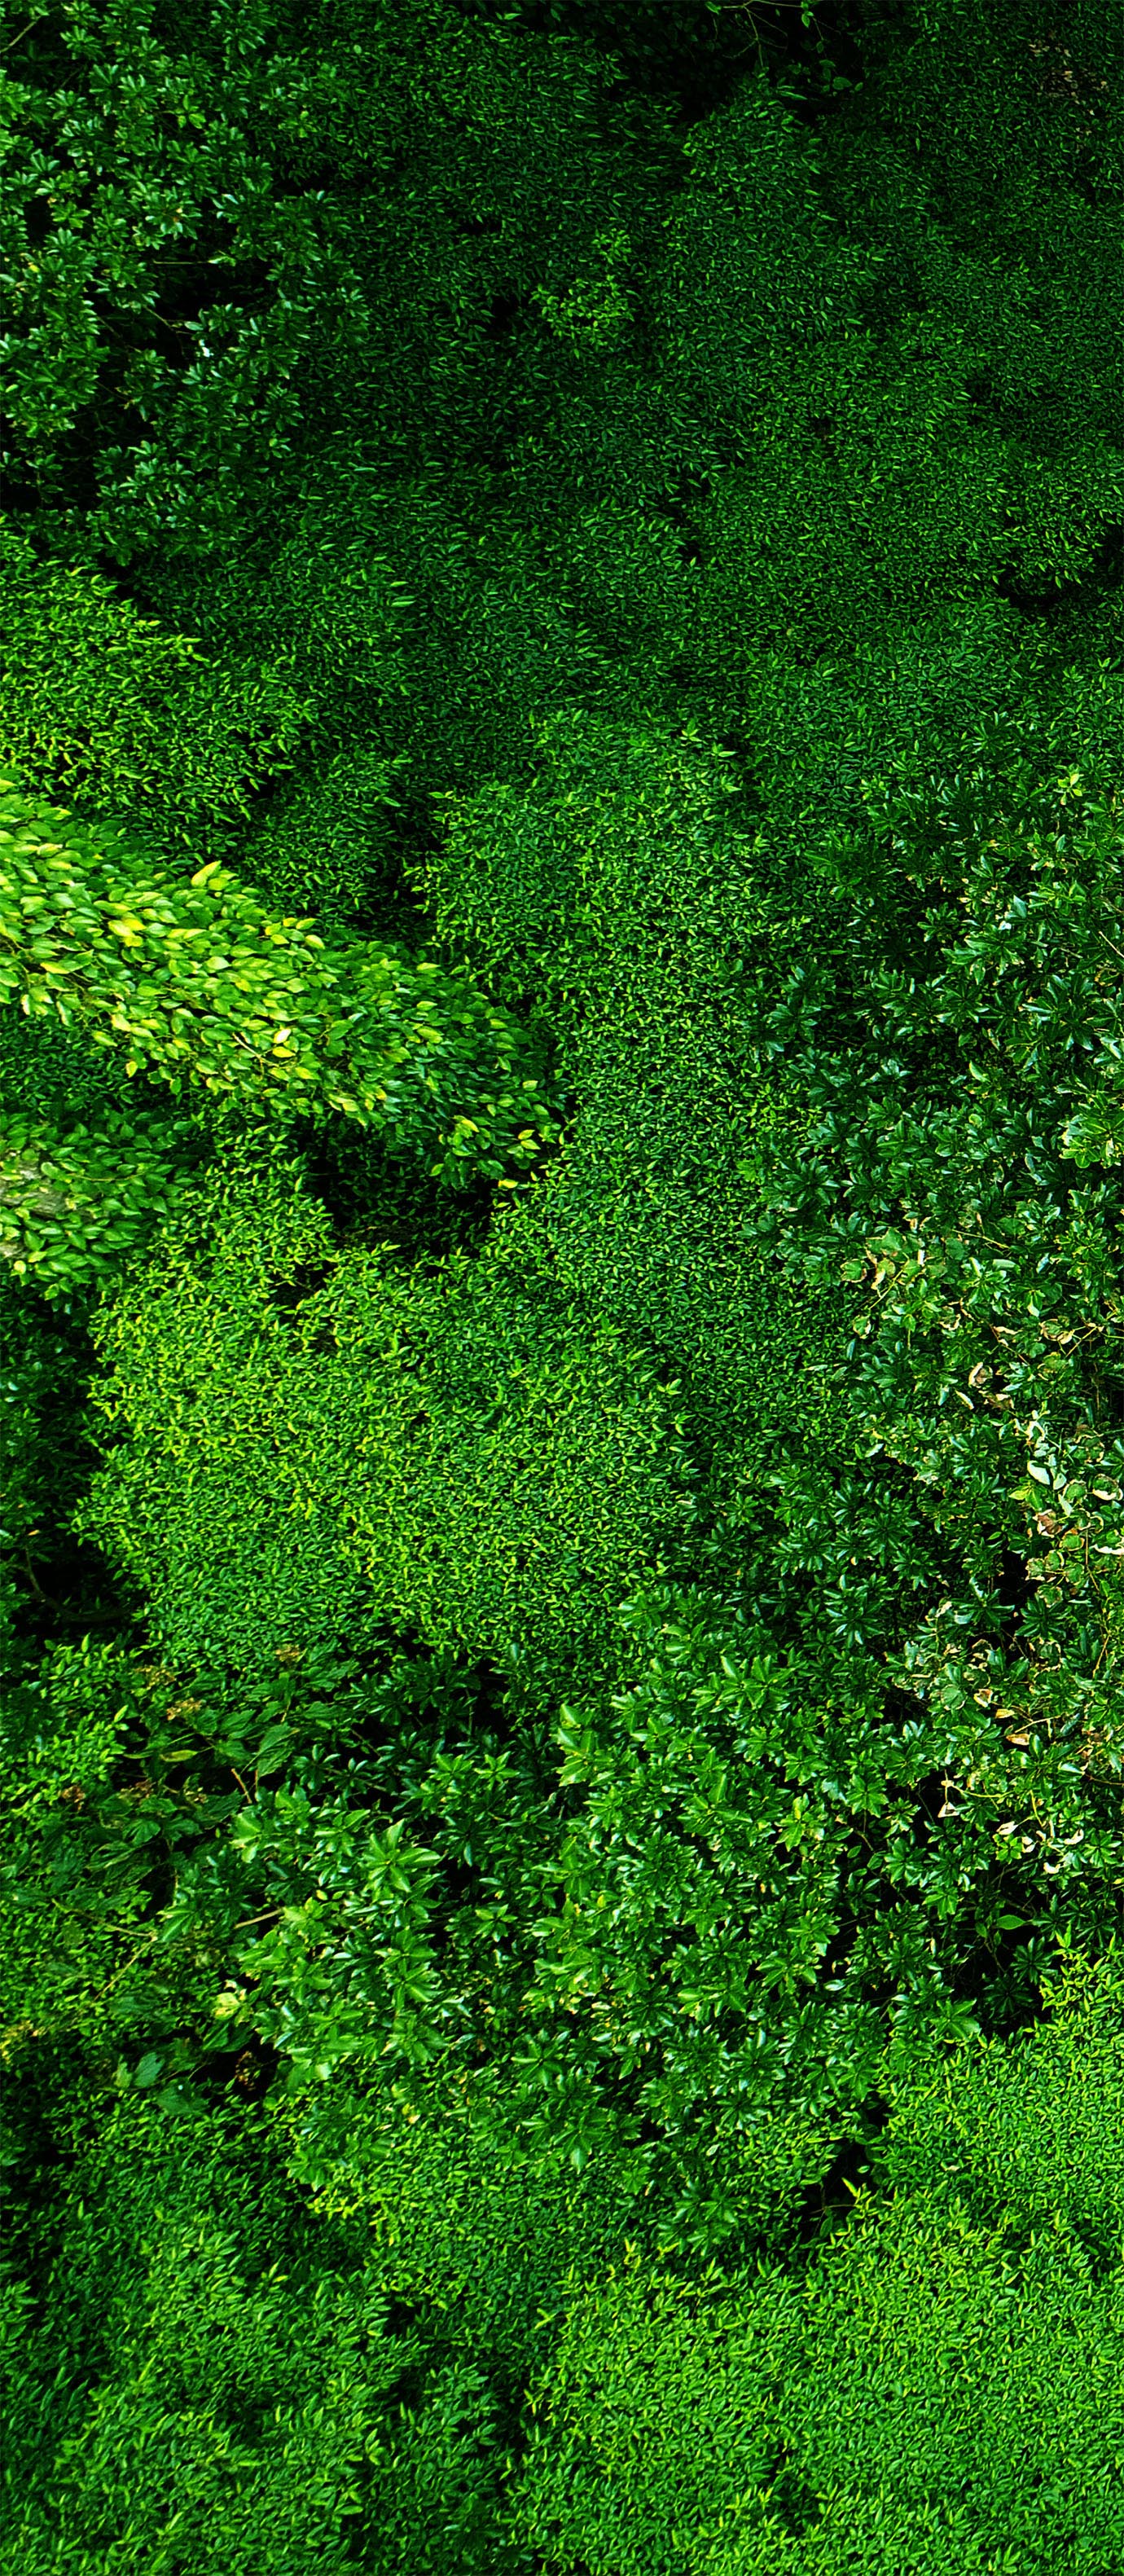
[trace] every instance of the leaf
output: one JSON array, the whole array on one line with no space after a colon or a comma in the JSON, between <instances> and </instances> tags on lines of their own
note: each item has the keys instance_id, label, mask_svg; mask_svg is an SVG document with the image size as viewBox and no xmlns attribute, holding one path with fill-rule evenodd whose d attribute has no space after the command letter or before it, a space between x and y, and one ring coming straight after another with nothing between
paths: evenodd
<instances>
[{"instance_id":1,"label":"leaf","mask_svg":"<svg viewBox=\"0 0 1124 2576\"><path fill-rule=\"evenodd\" d=\"M164 2115L176 2118L196 2118L205 2112L206 2104L200 2094L188 2088L177 2085L164 2086L153 2098L157 2107Z\"/></svg>"},{"instance_id":2,"label":"leaf","mask_svg":"<svg viewBox=\"0 0 1124 2576\"><path fill-rule=\"evenodd\" d=\"M283 1768L291 1756L296 1740L291 1730L282 1724L269 1729L258 1752L255 1763L255 1776L260 1777Z\"/></svg>"}]
</instances>

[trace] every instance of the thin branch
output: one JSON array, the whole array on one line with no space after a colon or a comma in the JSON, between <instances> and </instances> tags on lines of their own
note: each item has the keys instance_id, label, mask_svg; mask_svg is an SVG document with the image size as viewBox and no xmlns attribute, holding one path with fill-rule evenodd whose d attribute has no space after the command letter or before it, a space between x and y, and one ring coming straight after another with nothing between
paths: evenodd
<instances>
[{"instance_id":1,"label":"thin branch","mask_svg":"<svg viewBox=\"0 0 1124 2576\"><path fill-rule=\"evenodd\" d=\"M48 15L48 11L44 10L37 13L0 49L0 53L5 53L15 47L32 29L35 25Z\"/></svg>"}]
</instances>

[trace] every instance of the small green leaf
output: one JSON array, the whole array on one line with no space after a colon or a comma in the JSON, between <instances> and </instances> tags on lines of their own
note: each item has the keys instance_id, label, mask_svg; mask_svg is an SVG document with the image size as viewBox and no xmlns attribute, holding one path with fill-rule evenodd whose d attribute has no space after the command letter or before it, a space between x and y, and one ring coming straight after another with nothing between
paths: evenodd
<instances>
[{"instance_id":1,"label":"small green leaf","mask_svg":"<svg viewBox=\"0 0 1124 2576\"><path fill-rule=\"evenodd\" d=\"M294 1738L289 1727L279 1725L269 1729L262 1743L255 1762L255 1775L261 1777L284 1767L293 1750Z\"/></svg>"}]
</instances>

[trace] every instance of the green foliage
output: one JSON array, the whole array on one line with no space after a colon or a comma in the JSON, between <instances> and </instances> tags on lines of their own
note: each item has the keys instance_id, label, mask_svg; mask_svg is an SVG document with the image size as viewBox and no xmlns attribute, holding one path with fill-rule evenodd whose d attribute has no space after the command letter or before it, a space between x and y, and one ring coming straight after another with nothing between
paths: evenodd
<instances>
[{"instance_id":1,"label":"green foliage","mask_svg":"<svg viewBox=\"0 0 1124 2576\"><path fill-rule=\"evenodd\" d=\"M1124 2111L1119 2017L1124 1988L1117 1956L1092 1977L1078 1962L1047 1993L1058 2018L1048 2029L957 2060L940 2081L941 2120L925 2077L903 2088L881 2147L897 2190L860 2190L852 2218L815 2250L801 2273L773 2268L689 2276L632 2248L597 2284L575 2281L558 2349L533 2394L534 2437L513 2489L513 2528L553 2567L617 2576L644 2569L733 2576L790 2568L804 2576L942 2576L953 2564L993 2576L1047 2562L1067 2571L1113 2564L1124 2541L1124 2418L1121 2413L1119 2148Z\"/></svg>"},{"instance_id":2,"label":"green foliage","mask_svg":"<svg viewBox=\"0 0 1124 2576\"><path fill-rule=\"evenodd\" d=\"M379 926L384 928L386 881L394 876L393 845L398 773L414 763L399 739L402 707L411 695L402 638L416 602L381 546L380 494L350 460L330 452L309 462L282 535L272 526L265 541L221 563L151 569L146 588L165 616L186 622L206 640L208 677L221 705L238 708L250 673L265 687L286 690L303 717L293 760L270 765L268 797L259 797L235 858L265 887L270 905L287 915L314 904L321 917L369 910L372 893L380 892Z\"/></svg>"},{"instance_id":3,"label":"green foliage","mask_svg":"<svg viewBox=\"0 0 1124 2576\"><path fill-rule=\"evenodd\" d=\"M448 1179L476 1166L502 1182L504 1159L524 1166L556 1133L523 1037L508 1015L491 1010L464 977L450 978L434 962L407 963L375 945L328 949L307 921L271 920L259 902L213 861L183 886L159 871L147 880L114 828L97 835L59 810L31 804L0 781L0 994L33 1017L75 1018L97 1048L124 1050L126 1075L149 1070L181 1093L184 1077L224 1100L323 1116L330 1110L388 1131L392 1145L440 1151L433 1172ZM81 1127L60 1138L17 1119L5 1136L3 1189L17 1274L32 1272L55 1291L97 1275L99 1259L129 1250L169 1202L176 1137L155 1138L126 1118L93 1135ZM111 1176L119 1206L101 1197Z\"/></svg>"},{"instance_id":4,"label":"green foliage","mask_svg":"<svg viewBox=\"0 0 1124 2576\"><path fill-rule=\"evenodd\" d=\"M308 1096L367 1124L402 1125L409 1105L442 1105L442 1051L470 1058L490 1036L496 1055L492 1081L514 1080L519 1037L512 1024L428 962L412 969L373 948L334 953L301 921L273 921L217 862L195 873L188 887L143 880L112 827L98 835L73 822L63 843L48 836L69 821L66 811L26 804L6 781L0 808L5 997L35 1016L75 1011L89 1024L95 1045L126 1044L127 1072L151 1064L178 1089L184 1071L218 1095L275 1097L300 1083ZM477 1098L470 1078L467 1095L521 1162L555 1133L548 1121L536 1137L528 1124L514 1140L504 1109L531 1117L540 1106L533 1076L519 1083L523 1097ZM474 1153L468 1138L482 1123L460 1113L445 1144L452 1170Z\"/></svg>"},{"instance_id":5,"label":"green foliage","mask_svg":"<svg viewBox=\"0 0 1124 2576\"><path fill-rule=\"evenodd\" d=\"M401 1818L381 1832L369 1815L329 1796L313 1805L305 1789L265 1792L239 1820L224 1856L226 1914L251 1889L274 1900L248 1920L266 1927L231 1952L233 1973L254 1986L252 2012L246 2013L247 1984L225 1986L214 2010L233 2032L251 2026L290 2060L292 2089L326 2080L339 2062L390 2055L423 2060L436 2049L428 2024L442 1988L429 1929L431 1887L438 1868L436 1853L403 1839ZM189 1892L181 1902L189 1921L194 1911Z\"/></svg>"},{"instance_id":6,"label":"green foliage","mask_svg":"<svg viewBox=\"0 0 1124 2576\"><path fill-rule=\"evenodd\" d=\"M149 575L145 589L163 618L201 636L211 666L237 672L243 655L287 671L309 713L306 746L295 777L258 804L243 862L279 909L354 910L384 926L391 905L416 943L426 928L404 887L404 861L433 838L428 799L435 785L466 784L525 760L526 713L603 686L606 666L594 638L541 583L535 544L524 527L480 518L433 459L408 476L363 458L369 435L356 430L354 446L337 436L311 456L282 541L276 535L218 567L182 566Z\"/></svg>"},{"instance_id":7,"label":"green foliage","mask_svg":"<svg viewBox=\"0 0 1124 2576\"><path fill-rule=\"evenodd\" d=\"M298 1166L264 1172L215 1170L156 1241L150 1263L95 1322L105 1368L95 1401L112 1439L80 1524L146 1590L165 1653L190 1665L220 1657L247 1668L280 1645L340 1636L350 1619L388 1621L434 1645L512 1661L513 1678L595 1650L613 1666L611 1609L637 1571L691 1526L691 1465L672 1384L621 1330L564 1304L546 1270L507 1248L502 1228L475 1264L462 1253L410 1273L387 1246L335 1255L324 1210L306 1193Z\"/></svg>"},{"instance_id":8,"label":"green foliage","mask_svg":"<svg viewBox=\"0 0 1124 2576\"><path fill-rule=\"evenodd\" d=\"M676 737L652 718L629 725L569 708L533 727L536 773L529 787L495 780L469 798L452 792L437 800L443 835L421 885L451 956L476 959L511 1008L537 1007L549 1027L576 1112L561 1155L545 1171L542 1189L519 1192L506 1225L588 1309L644 1334L681 1381L683 1410L722 1509L752 1470L764 1420L802 1409L810 1428L816 1401L804 1363L832 1329L831 1297L800 1311L746 1240L746 1141L777 1114L747 1044L746 1000L781 986L785 963L816 919L797 870L772 875L733 754L688 725Z\"/></svg>"},{"instance_id":9,"label":"green foliage","mask_svg":"<svg viewBox=\"0 0 1124 2576\"><path fill-rule=\"evenodd\" d=\"M1007 2019L1048 1958L1051 1926L1083 1916L1103 1939L1115 1921L1120 1842L1113 1805L1061 1745L1041 1748L1027 1799L1026 1745L972 1703L891 1710L882 1666L858 1652L785 1651L744 1605L720 1610L703 1591L664 1590L631 1602L623 1614L633 1653L631 1687L605 1701L563 1706L559 1784L582 1798L541 1878L552 1907L532 1925L539 1960L526 1999L514 2116L530 2152L580 2163L601 2143L629 2150L656 2188L663 2242L709 2254L741 2236L776 2237L845 2138L863 2137L880 2089L936 2044L969 2040L985 2018ZM1007 1818L1026 1799L1039 1830L1012 1835ZM966 1772L976 1793L959 1805L956 1782ZM849 1537L863 1538L852 1500Z\"/></svg>"},{"instance_id":10,"label":"green foliage","mask_svg":"<svg viewBox=\"0 0 1124 2576\"><path fill-rule=\"evenodd\" d=\"M225 848L241 832L266 781L289 769L306 730L308 709L283 663L234 651L218 673L189 637L164 631L94 571L39 558L17 524L0 522L0 768L9 769L51 800L130 817L153 833L210 857L213 837Z\"/></svg>"},{"instance_id":11,"label":"green foliage","mask_svg":"<svg viewBox=\"0 0 1124 2576\"><path fill-rule=\"evenodd\" d=\"M31 1299L9 1277L0 1279L0 1345L4 1355L0 1381L3 1397L3 1543L24 1547L53 1510L64 1513L73 1502L81 1480L82 1425L80 1387L92 1355L84 1339L82 1314Z\"/></svg>"},{"instance_id":12,"label":"green foliage","mask_svg":"<svg viewBox=\"0 0 1124 2576\"><path fill-rule=\"evenodd\" d=\"M344 2210L364 2227L372 2272L426 2348L432 2374L422 2404L404 2418L397 2446L370 2504L368 2528L374 2565L425 2570L525 2570L529 2556L509 2531L506 2489L523 2443L519 2401L524 2384L552 2348L567 2302L567 2274L594 2270L620 2251L622 2211L617 2179L605 2169L565 2181L530 2177L511 2156L509 2141L482 2130L456 2102L436 2120L410 2108L362 2099L330 2104L330 2088L292 2112L295 2171L309 2175L329 2165L331 2177L314 2203L318 2211Z\"/></svg>"},{"instance_id":13,"label":"green foliage","mask_svg":"<svg viewBox=\"0 0 1124 2576\"><path fill-rule=\"evenodd\" d=\"M446 1721L439 1738L406 1722L428 1667L395 1668L365 1701L390 1729L380 1745L328 1773L298 1759L285 1786L259 1789L260 1775L285 1767L285 1745L279 1733L259 1756L254 1792L218 1845L197 1843L155 1936L159 1951L223 1961L227 1981L213 1997L207 2044L233 2049L253 2033L286 2064L285 2093L305 2106L298 2169L304 2179L355 2173L355 2145L383 2099L448 2102L481 2053L494 2065L522 2007L528 1972L527 1899L558 1839L557 1820L524 1742L498 1749L496 1736L473 1729L459 1742L446 1657L428 1665L429 1688Z\"/></svg>"},{"instance_id":14,"label":"green foliage","mask_svg":"<svg viewBox=\"0 0 1124 2576\"><path fill-rule=\"evenodd\" d=\"M121 1116L109 1119L98 1134L78 1123L63 1134L50 1126L19 1118L5 1119L0 1174L0 1258L10 1262L14 1279L33 1278L49 1295L85 1289L101 1281L145 1243L155 1223L170 1211L177 1174L176 1132L188 1145L196 1133L191 1121L170 1122L162 1131L144 1133L135 1122Z\"/></svg>"},{"instance_id":15,"label":"green foliage","mask_svg":"<svg viewBox=\"0 0 1124 2576\"><path fill-rule=\"evenodd\" d=\"M44 2312L30 2283L10 2277L3 2291L5 2407L9 2425L9 2503L2 2563L13 2570L206 2568L296 2575L296 2571L344 2568L361 2489L383 2450L392 2392L417 2355L412 2339L387 2332L387 2301L364 2275L318 2270L291 2196L264 2162L249 2113L208 2116L184 2134L137 2100L113 2110L76 2164L59 2220Z\"/></svg>"},{"instance_id":16,"label":"green foliage","mask_svg":"<svg viewBox=\"0 0 1124 2576\"><path fill-rule=\"evenodd\" d=\"M960 13L949 45L870 32L871 73L850 102L813 121L758 66L683 138L677 190L654 224L634 223L637 358L572 381L557 443L518 450L513 472L525 520L548 523L552 577L575 551L581 578L565 585L580 616L610 596L637 542L620 531L621 510L676 528L692 569L656 659L696 707L700 694L751 719L761 646L841 666L864 637L904 631L1001 592L1029 608L1071 596L1119 636L1111 563L1121 512L1118 386L1104 356L1103 313L1114 310L1119 278L1118 119L1112 27L1094 5L1061 65L1055 33ZM1009 136L998 254L991 231L996 116ZM654 562L631 643L649 689L642 634L659 598ZM1045 91L1050 98L1050 148L1037 148Z\"/></svg>"},{"instance_id":17,"label":"green foliage","mask_svg":"<svg viewBox=\"0 0 1124 2576\"><path fill-rule=\"evenodd\" d=\"M643 182L635 128L669 149L657 116L606 96L620 81L587 44L521 36L508 26L466 28L452 9L288 8L283 0L200 9L174 20L151 0L117 0L110 10L73 6L13 30L2 93L8 146L0 218L17 282L11 327L0 350L9 383L10 455L57 547L99 549L125 565L159 547L165 558L221 556L267 511L278 479L294 469L307 422L365 407L385 450L419 455L426 421L453 428L453 450L511 403L505 359L484 337L494 300L538 277L548 293L566 293L584 250ZM638 157L636 178L622 190L613 149Z\"/></svg>"},{"instance_id":18,"label":"green foliage","mask_svg":"<svg viewBox=\"0 0 1124 2576\"><path fill-rule=\"evenodd\" d=\"M330 342L308 372L311 407L380 468L390 460L412 477L438 457L468 470L472 485L522 451L529 466L555 444L574 377L622 355L581 330L580 311L590 290L600 308L609 244L651 228L651 198L665 198L680 159L668 111L628 94L617 67L580 36L550 37L506 22L465 24L462 12L427 5L385 11L378 33L377 109L393 137L382 187L364 187L347 209L349 255L364 279L370 317L361 370L352 366L344 383ZM554 308L574 315L584 348L552 330L548 315ZM370 63L370 12L356 12L354 22ZM636 349L636 326L625 325L628 347Z\"/></svg>"},{"instance_id":19,"label":"green foliage","mask_svg":"<svg viewBox=\"0 0 1124 2576\"><path fill-rule=\"evenodd\" d=\"M69 1516L83 1490L98 1453L89 1440L84 1400L94 1355L86 1333L85 1300L80 1296L46 1302L15 1281L9 1270L0 1271L0 1710L11 1703L28 1656L36 1657L26 1638L26 1624L58 1613L52 1564Z\"/></svg>"},{"instance_id":20,"label":"green foliage","mask_svg":"<svg viewBox=\"0 0 1124 2576\"><path fill-rule=\"evenodd\" d=\"M414 878L451 960L471 961L509 1008L541 1014L575 1108L562 1153L545 1169L543 1190L517 1194L511 1225L548 1252L557 1276L601 1313L642 1325L678 1374L712 1509L751 1545L766 1477L784 1465L797 1439L810 1458L835 1445L847 1403L826 1372L844 1357L852 1308L836 1271L784 1270L771 1239L756 1240L760 1163L770 1140L799 1155L808 1118L798 1070L755 1044L761 1023L809 955L830 990L841 922L834 876L817 862L850 820L868 829L862 782L879 759L910 785L923 769L923 743L954 770L966 712L983 721L1008 664L1002 623L983 610L956 635L944 629L908 644L866 643L851 672L786 670L776 655L756 657L753 700L726 741L696 718L675 728L651 708L627 721L568 707L528 726L533 774L489 780L470 795L451 790L433 800L441 834ZM1111 756L1119 731L1110 685L1071 692L1073 730Z\"/></svg>"},{"instance_id":21,"label":"green foliage","mask_svg":"<svg viewBox=\"0 0 1124 2576\"><path fill-rule=\"evenodd\" d=\"M532 2396L532 2440L515 2490L512 2522L549 2567L587 2566L593 2576L639 2576L639 2571L710 2570L722 2524L740 2491L768 2490L773 2460L780 2446L774 2403L799 2355L799 2306L793 2285L773 2272L732 2292L714 2267L688 2282L651 2264L631 2244L607 2284L574 2285L553 2368ZM769 2540L777 2549L779 2517L772 2517Z\"/></svg>"},{"instance_id":22,"label":"green foliage","mask_svg":"<svg viewBox=\"0 0 1124 2576\"><path fill-rule=\"evenodd\" d=\"M82 539L125 562L157 541L175 551L214 551L238 538L248 483L261 480L284 454L300 402L296 372L323 303L333 305L346 327L362 327L364 304L322 194L287 178L286 162L317 116L331 115L339 85L331 65L286 49L287 13L268 4L210 7L168 28L153 0L118 0L98 9L76 2L15 29L6 50L2 96L5 152L0 224L14 278L10 325L1 345L11 446L6 466L31 484L46 527L67 546ZM76 472L95 487L86 511L70 502Z\"/></svg>"},{"instance_id":23,"label":"green foliage","mask_svg":"<svg viewBox=\"0 0 1124 2576\"><path fill-rule=\"evenodd\" d=\"M599 2143L635 2144L638 2164L655 2186L667 2243L711 2253L734 2235L783 2229L803 2188L822 2177L841 2138L857 2133L884 2071L887 1987L895 2022L913 2038L964 2037L974 2024L951 1994L927 1934L926 1906L939 1910L943 1854L912 1864L917 1784L932 1765L931 1745L891 1736L878 1699L858 1670L839 1677L833 1706L810 1659L780 1659L752 1620L717 1617L706 1595L665 1592L629 1603L625 1614L638 1681L603 1710L565 1706L558 1730L561 1786L585 1793L543 1881L552 1908L533 1925L539 1955L523 2045L516 2050L519 2123L532 2150L560 2153L579 2167Z\"/></svg>"},{"instance_id":24,"label":"green foliage","mask_svg":"<svg viewBox=\"0 0 1124 2576\"><path fill-rule=\"evenodd\" d=\"M52 1649L38 1670L7 1676L0 1754L5 1829L3 1949L0 1958L0 2047L9 2065L28 2035L54 2044L80 2040L111 2048L131 2026L128 1988L136 1951L143 1957L150 1945L144 1930L154 1875L183 1841L214 1825L215 1814L189 1774L186 1797L165 1797L173 1730L143 1729L145 1759L129 1760L130 1732L150 1690L119 1646L85 1639ZM166 1999L146 1997L149 2030Z\"/></svg>"},{"instance_id":25,"label":"green foliage","mask_svg":"<svg viewBox=\"0 0 1124 2576\"><path fill-rule=\"evenodd\" d=\"M890 297L956 332L972 410L1002 446L1005 486L1005 553L1012 581L1031 592L1073 581L1095 564L1101 540L1121 520L1121 387L1109 353L1120 294L1118 172L1121 137L1118 28L1100 0L1077 0L1061 35L1045 9L1003 11L987 19L957 6L913 9L912 41L890 49L878 75L848 109L845 129L827 129L833 170L840 168L843 130L851 170L841 170L842 203L851 214L856 182L863 187L863 228L878 248Z\"/></svg>"},{"instance_id":26,"label":"green foliage","mask_svg":"<svg viewBox=\"0 0 1124 2576\"><path fill-rule=\"evenodd\" d=\"M368 1758L356 1785L354 1745L374 1729L396 1790L397 1716L458 1700L454 1678L409 1665L372 1678L353 1657L289 1648L232 1692L221 1669L184 1677L140 1647L86 1638L54 1647L5 1693L2 1753L7 1836L5 1934L0 1985L6 2048L24 2031L107 2050L125 2090L134 2081L138 2031L165 2053L146 2063L184 2074L211 2050L242 2044L213 2009L223 1978L237 1975L247 1943L237 1937L276 1911L258 1895L270 1860L269 1827L276 1795L262 1784L280 1773L285 1813L324 1783L324 1764L351 1754L347 1785L371 1795L368 1774L385 1790L378 1764ZM321 2053L332 2015L322 2015ZM378 1826L364 1811L351 1824Z\"/></svg>"},{"instance_id":27,"label":"green foliage","mask_svg":"<svg viewBox=\"0 0 1124 2576\"><path fill-rule=\"evenodd\" d=\"M837 77L805 0L784 31L794 79L773 81L777 12L538 0L531 7L72 0L0 30L8 525L0 533L0 754L11 776L0 1049L4 1506L0 1911L12 2567L170 2576L198 2566L721 2576L1109 2568L1120 2561L1120 1550L1120 759L1119 41L1102 0L1078 0L1062 37L1042 5L836 12Z\"/></svg>"},{"instance_id":28,"label":"green foliage","mask_svg":"<svg viewBox=\"0 0 1124 2576\"><path fill-rule=\"evenodd\" d=\"M167 2113L153 2072L121 2102L86 2089L83 2116L75 2068L25 2046L18 2064L23 2125L15 2156L37 2155L39 2200L30 2236L8 2237L3 2339L7 2507L0 2565L155 2570L180 2563L288 2570L353 2564L357 2547L376 2576L407 2566L422 2576L522 2576L527 2556L506 2530L505 2491L515 2458L518 2389L529 2370L541 2367L564 2309L566 2270L603 2266L621 2242L613 2196L595 2183L536 2189L456 2117L434 2125L392 2106L361 2120L362 2200L338 2216L327 2193L313 2206L285 2173L289 2123L240 2094L188 2116Z\"/></svg>"},{"instance_id":29,"label":"green foliage","mask_svg":"<svg viewBox=\"0 0 1124 2576\"><path fill-rule=\"evenodd\" d=\"M1074 1951L1071 1940L1062 1937L1041 1988L1045 2012L1015 2044L991 2038L939 2070L919 2062L895 2090L893 2117L867 2150L878 2187L960 2202L979 2226L1007 2224L1014 2238L1028 2245L1048 2228L1062 2228L1085 2249L1094 2278L1107 2280L1121 2261L1124 2208L1121 2179L1124 2139L1119 1944L1112 1944L1095 1964Z\"/></svg>"},{"instance_id":30,"label":"green foliage","mask_svg":"<svg viewBox=\"0 0 1124 2576\"><path fill-rule=\"evenodd\" d=\"M85 1314L93 1297L144 1247L160 1214L170 1210L180 1183L207 1158L215 1118L201 1102L178 1115L170 1114L158 1081L126 1075L124 1055L96 1046L82 1020L8 1010L0 1014L0 1250L8 1279L25 1291L40 1291L55 1307Z\"/></svg>"},{"instance_id":31,"label":"green foliage","mask_svg":"<svg viewBox=\"0 0 1124 2576\"><path fill-rule=\"evenodd\" d=\"M1119 1750L1115 1717L1121 1452L1116 1430L1118 1264L1111 1181L1077 1176L1109 1165L1117 1053L1116 954L1120 946L1118 818L1072 768L1043 781L1025 735L987 727L960 773L905 793L872 781L867 835L839 840L829 861L845 910L829 988L815 960L797 971L763 1035L810 1111L798 1158L766 1141L757 1164L772 1213L761 1221L795 1269L850 1284L856 1299L846 1365L848 1391L866 1446L841 1487L796 1458L777 1471L782 1567L816 1572L819 1614L847 1644L889 1659L889 1676L944 1722L943 1797L958 1838L988 1826L1090 1924L1111 1921L1116 1905ZM1023 1597L1005 1592L1004 1567L1017 1566ZM907 1579L922 1614L902 1617Z\"/></svg>"}]
</instances>

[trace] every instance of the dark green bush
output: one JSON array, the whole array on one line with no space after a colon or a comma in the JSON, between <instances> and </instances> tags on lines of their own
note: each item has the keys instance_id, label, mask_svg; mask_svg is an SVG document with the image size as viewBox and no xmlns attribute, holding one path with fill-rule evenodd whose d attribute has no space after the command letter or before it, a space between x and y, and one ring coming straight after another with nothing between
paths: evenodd
<instances>
[{"instance_id":1,"label":"dark green bush","mask_svg":"<svg viewBox=\"0 0 1124 2576\"><path fill-rule=\"evenodd\" d=\"M1124 2401L1121 2394L1119 2165L1124 2119L1120 1960L1111 1956L1097 1973L1070 1959L1046 1985L1056 2018L1030 2036L957 2058L944 2077L916 2076L897 2096L877 2156L879 2187L860 2190L851 2216L800 2269L694 2273L648 2260L637 2246L598 2284L575 2283L558 2348L532 2398L536 2433L514 2487L514 2527L549 2567L620 2576L635 2570L730 2576L792 2568L807 2576L942 2576L956 2566L1004 2576L1030 2564L1075 2571L1114 2564L1124 2542Z\"/></svg>"}]
</instances>

